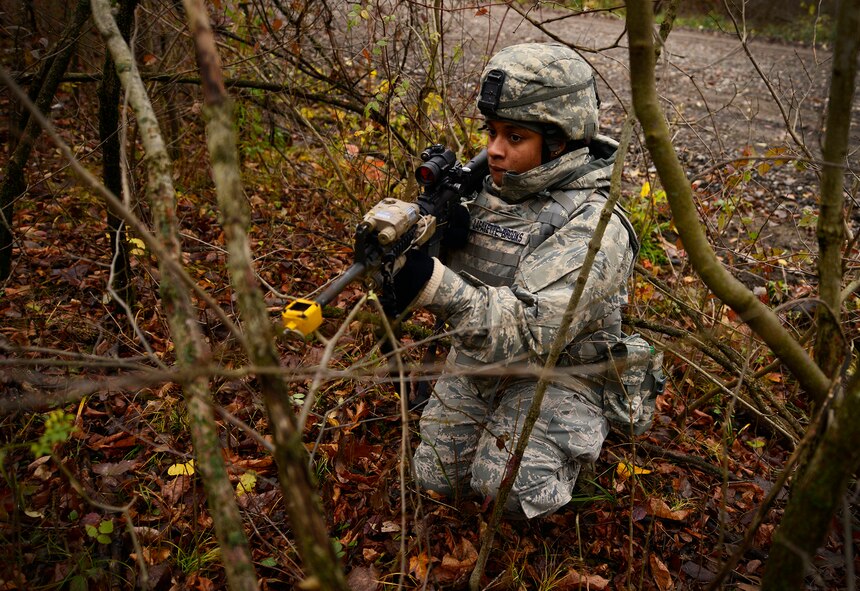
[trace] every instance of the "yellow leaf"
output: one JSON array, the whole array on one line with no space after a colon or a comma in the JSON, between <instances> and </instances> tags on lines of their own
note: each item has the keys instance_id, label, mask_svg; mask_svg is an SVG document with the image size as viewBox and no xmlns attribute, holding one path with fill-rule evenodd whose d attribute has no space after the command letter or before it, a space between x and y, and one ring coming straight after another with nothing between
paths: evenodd
<instances>
[{"instance_id":1,"label":"yellow leaf","mask_svg":"<svg viewBox=\"0 0 860 591\"><path fill-rule=\"evenodd\" d=\"M168 475L172 476L187 475L193 475L195 471L194 468L194 459L182 464L175 464L169 467L168 471Z\"/></svg>"},{"instance_id":2,"label":"yellow leaf","mask_svg":"<svg viewBox=\"0 0 860 591\"><path fill-rule=\"evenodd\" d=\"M256 484L257 476L254 471L248 471L242 474L236 486L236 492L237 496L241 496L247 493L252 492Z\"/></svg>"},{"instance_id":3,"label":"yellow leaf","mask_svg":"<svg viewBox=\"0 0 860 591\"><path fill-rule=\"evenodd\" d=\"M623 462L618 462L616 469L616 474L622 479L628 479L631 475L648 474L652 473L652 471L647 469L641 468L634 464Z\"/></svg>"},{"instance_id":4,"label":"yellow leaf","mask_svg":"<svg viewBox=\"0 0 860 591\"><path fill-rule=\"evenodd\" d=\"M645 197L649 195L651 191L650 183L647 180L643 185L640 191L640 195L641 197Z\"/></svg>"},{"instance_id":5,"label":"yellow leaf","mask_svg":"<svg viewBox=\"0 0 860 591\"><path fill-rule=\"evenodd\" d=\"M145 243L141 239L137 238L129 238L127 241L130 246L129 254L136 256L140 256L146 253L146 248Z\"/></svg>"}]
</instances>

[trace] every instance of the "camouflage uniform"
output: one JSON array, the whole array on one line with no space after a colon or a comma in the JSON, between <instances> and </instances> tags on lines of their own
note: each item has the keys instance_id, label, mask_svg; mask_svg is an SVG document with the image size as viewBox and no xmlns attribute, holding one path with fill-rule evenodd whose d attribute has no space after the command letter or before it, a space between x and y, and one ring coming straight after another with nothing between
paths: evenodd
<instances>
[{"instance_id":1,"label":"camouflage uniform","mask_svg":"<svg viewBox=\"0 0 860 591\"><path fill-rule=\"evenodd\" d=\"M422 415L420 442L413 459L419 485L449 496L469 490L495 497L536 389L537 378L516 371L517 366L537 368L544 363L572 293L608 191L609 178L617 144L608 138L595 135L597 105L593 87L568 88L562 96L546 94L531 106L516 105L517 120L548 121L554 113L586 109L569 120L559 119L568 137L588 138L591 143L522 174L507 173L501 188L486 179L484 189L466 204L471 217L468 246L450 256L447 266L435 259L432 276L411 306L425 308L446 320L452 331L453 346L446 362L446 369ZM569 501L581 465L596 461L609 427L601 411L601 388L588 378L568 377L548 388L506 508L529 518L552 513ZM635 238L622 216L612 215L567 337L569 343L583 345L596 330L620 331L620 306L626 302L626 283L634 264ZM556 47L527 45L509 49L517 59L508 61L504 88L497 107L502 117L506 102L505 89L516 97L529 90L528 79L535 70L552 77ZM481 370L504 367L508 372L483 376Z\"/></svg>"}]
</instances>

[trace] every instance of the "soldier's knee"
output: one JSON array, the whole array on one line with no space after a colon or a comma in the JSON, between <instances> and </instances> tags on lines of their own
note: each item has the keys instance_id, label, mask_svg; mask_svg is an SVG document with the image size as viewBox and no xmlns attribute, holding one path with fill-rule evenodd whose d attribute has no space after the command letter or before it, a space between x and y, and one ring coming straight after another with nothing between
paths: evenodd
<instances>
[{"instance_id":1,"label":"soldier's knee","mask_svg":"<svg viewBox=\"0 0 860 591\"><path fill-rule=\"evenodd\" d=\"M552 514L570 501L572 497L572 492L580 466L574 462L561 467L537 466L522 466L506 501L504 510L511 516L522 516L530 518ZM505 465L490 467L485 464L472 471L472 487L477 493L496 499L504 474Z\"/></svg>"},{"instance_id":2,"label":"soldier's knee","mask_svg":"<svg viewBox=\"0 0 860 591\"><path fill-rule=\"evenodd\" d=\"M413 463L415 480L419 487L430 490L445 496L454 496L455 492L462 487L458 484L464 480L463 475L458 473L456 466L443 466L435 450L429 444L423 443L417 447L413 457Z\"/></svg>"}]
</instances>

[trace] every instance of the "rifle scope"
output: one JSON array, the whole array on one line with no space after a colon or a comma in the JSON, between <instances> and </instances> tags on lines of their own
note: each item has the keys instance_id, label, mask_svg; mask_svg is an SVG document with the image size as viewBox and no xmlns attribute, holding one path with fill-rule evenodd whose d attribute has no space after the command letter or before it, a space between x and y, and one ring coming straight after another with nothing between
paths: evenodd
<instances>
[{"instance_id":1,"label":"rifle scope","mask_svg":"<svg viewBox=\"0 0 860 591\"><path fill-rule=\"evenodd\" d=\"M444 176L447 171L456 163L456 156L453 151L440 144L435 144L427 148L420 154L423 164L418 167L415 172L415 177L418 183L425 187L435 186Z\"/></svg>"}]
</instances>

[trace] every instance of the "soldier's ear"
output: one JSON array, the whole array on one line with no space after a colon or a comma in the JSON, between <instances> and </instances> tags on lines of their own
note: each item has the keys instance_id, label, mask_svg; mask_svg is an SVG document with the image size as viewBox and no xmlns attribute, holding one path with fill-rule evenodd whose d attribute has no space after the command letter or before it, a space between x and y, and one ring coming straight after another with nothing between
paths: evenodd
<instances>
[{"instance_id":1,"label":"soldier's ear","mask_svg":"<svg viewBox=\"0 0 860 591\"><path fill-rule=\"evenodd\" d=\"M564 149L566 145L566 139L561 129L555 126L547 126L543 134L544 141L549 152L554 157L561 153Z\"/></svg>"},{"instance_id":2,"label":"soldier's ear","mask_svg":"<svg viewBox=\"0 0 860 591\"><path fill-rule=\"evenodd\" d=\"M565 141L557 142L547 143L547 147L550 152L551 158L556 158L564 152L566 145Z\"/></svg>"}]
</instances>

